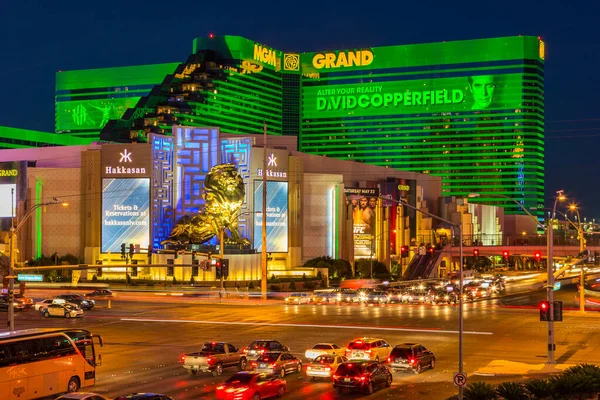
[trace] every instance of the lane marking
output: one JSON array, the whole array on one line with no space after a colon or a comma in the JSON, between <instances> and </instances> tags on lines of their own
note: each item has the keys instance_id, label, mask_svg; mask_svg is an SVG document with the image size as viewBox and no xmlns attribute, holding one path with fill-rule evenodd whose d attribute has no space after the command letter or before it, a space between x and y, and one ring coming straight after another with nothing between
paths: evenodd
<instances>
[{"instance_id":1,"label":"lane marking","mask_svg":"<svg viewBox=\"0 0 600 400\"><path fill-rule=\"evenodd\" d=\"M458 334L459 332L455 330L444 330L437 328L418 328L396 327L378 327L354 325L334 325L312 324L275 323L253 322L239 322L217 321L183 320L161 319L139 318L121 318L121 321L132 322L149 322L172 323L184 323L203 324L226 325L259 326L293 327L306 328L323 328L372 330L381 331L399 331L412 332L439 333ZM463 334L476 335L493 335L493 332L463 331Z\"/></svg>"}]
</instances>

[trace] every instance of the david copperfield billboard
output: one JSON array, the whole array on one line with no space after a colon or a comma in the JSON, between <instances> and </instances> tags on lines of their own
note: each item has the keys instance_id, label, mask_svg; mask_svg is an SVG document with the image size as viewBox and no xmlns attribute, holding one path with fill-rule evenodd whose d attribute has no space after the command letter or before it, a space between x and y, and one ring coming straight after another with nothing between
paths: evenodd
<instances>
[{"instance_id":1,"label":"david copperfield billboard","mask_svg":"<svg viewBox=\"0 0 600 400\"><path fill-rule=\"evenodd\" d=\"M0 163L0 230L10 230L10 217L17 217L17 204L18 200L24 200L26 196L26 188L27 190L26 179L27 163L22 161L16 162L4 162Z\"/></svg>"},{"instance_id":2,"label":"david copperfield billboard","mask_svg":"<svg viewBox=\"0 0 600 400\"><path fill-rule=\"evenodd\" d=\"M138 245L144 249L148 248L150 236L150 182L152 167L150 145L143 144L113 145L102 145L102 227L101 252L120 252L122 243Z\"/></svg>"}]
</instances>

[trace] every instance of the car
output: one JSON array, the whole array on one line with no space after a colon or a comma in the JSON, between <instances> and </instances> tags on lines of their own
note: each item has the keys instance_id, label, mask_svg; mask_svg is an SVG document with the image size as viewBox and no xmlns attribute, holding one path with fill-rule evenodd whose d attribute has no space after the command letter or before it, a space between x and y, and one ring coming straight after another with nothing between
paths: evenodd
<instances>
[{"instance_id":1,"label":"car","mask_svg":"<svg viewBox=\"0 0 600 400\"><path fill-rule=\"evenodd\" d=\"M59 304L53 303L55 304L50 304L42 310L42 315L47 318L51 316L56 316L68 318L77 317L83 317L83 310L72 305L68 304Z\"/></svg>"},{"instance_id":2,"label":"car","mask_svg":"<svg viewBox=\"0 0 600 400\"><path fill-rule=\"evenodd\" d=\"M389 302L390 298L389 294L383 291L372 291L367 294L365 299L365 303L376 304L386 304Z\"/></svg>"},{"instance_id":3,"label":"car","mask_svg":"<svg viewBox=\"0 0 600 400\"><path fill-rule=\"evenodd\" d=\"M227 380L216 387L216 396L218 399L233 400L254 400L277 396L282 397L285 393L287 389L287 384L285 380L274 376L269 376L263 373L251 372L238 372Z\"/></svg>"},{"instance_id":4,"label":"car","mask_svg":"<svg viewBox=\"0 0 600 400\"><path fill-rule=\"evenodd\" d=\"M14 299L13 303L15 311L16 310L23 310L31 308L33 308L33 300L30 298L25 297L19 294L14 294ZM5 294L1 296L0 295L1 301L5 303L7 308L8 308L8 296L9 295Z\"/></svg>"},{"instance_id":5,"label":"car","mask_svg":"<svg viewBox=\"0 0 600 400\"><path fill-rule=\"evenodd\" d=\"M337 293L333 290L335 289L320 289L318 290L314 290L312 294L310 296L310 302L314 304L321 303L329 303L331 298L334 298L333 302L337 301Z\"/></svg>"},{"instance_id":6,"label":"car","mask_svg":"<svg viewBox=\"0 0 600 400\"><path fill-rule=\"evenodd\" d=\"M337 302L353 303L358 302L360 301L358 291L353 289L343 288L341 291L336 294L337 299L336 297Z\"/></svg>"},{"instance_id":7,"label":"car","mask_svg":"<svg viewBox=\"0 0 600 400\"><path fill-rule=\"evenodd\" d=\"M126 395L117 397L113 400L174 400L170 397L162 394L148 393L133 393Z\"/></svg>"},{"instance_id":8,"label":"car","mask_svg":"<svg viewBox=\"0 0 600 400\"><path fill-rule=\"evenodd\" d=\"M57 400L110 400L110 399L104 396L95 393L79 392L73 392L61 396L56 399Z\"/></svg>"},{"instance_id":9,"label":"car","mask_svg":"<svg viewBox=\"0 0 600 400\"><path fill-rule=\"evenodd\" d=\"M286 304L309 304L310 302L310 296L306 293L293 293L284 299L286 300L284 300Z\"/></svg>"},{"instance_id":10,"label":"car","mask_svg":"<svg viewBox=\"0 0 600 400\"><path fill-rule=\"evenodd\" d=\"M377 387L390 387L392 383L393 379L392 373L383 363L374 361L364 361L362 362L349 362L341 364L333 376L333 386L338 392L351 391L360 391L366 394L372 394Z\"/></svg>"},{"instance_id":11,"label":"car","mask_svg":"<svg viewBox=\"0 0 600 400\"><path fill-rule=\"evenodd\" d=\"M346 348L345 356L350 360L386 360L391 351L391 347L384 339L363 337L364 338L357 338L350 342Z\"/></svg>"},{"instance_id":12,"label":"car","mask_svg":"<svg viewBox=\"0 0 600 400\"><path fill-rule=\"evenodd\" d=\"M268 352L288 352L290 351L289 347L285 346L278 341L269 339L270 340L257 340L253 341L250 345L242 350L248 358L256 358Z\"/></svg>"},{"instance_id":13,"label":"car","mask_svg":"<svg viewBox=\"0 0 600 400\"><path fill-rule=\"evenodd\" d=\"M302 370L302 361L290 353L286 352L269 352L261 356L256 360L251 362L251 367L253 371L267 373L281 376L283 378L287 373L296 372L300 373Z\"/></svg>"},{"instance_id":14,"label":"car","mask_svg":"<svg viewBox=\"0 0 600 400\"><path fill-rule=\"evenodd\" d=\"M306 370L306 374L312 379L320 377L325 378L331 378L336 371L339 366L343 363L349 362L347 358L343 356L335 355L324 354L318 356L311 362L307 366Z\"/></svg>"},{"instance_id":15,"label":"car","mask_svg":"<svg viewBox=\"0 0 600 400\"><path fill-rule=\"evenodd\" d=\"M116 295L115 293L108 289L98 289L90 293L84 294L84 297L87 298L91 297L94 298L100 297L104 297L108 298L109 297L115 297Z\"/></svg>"},{"instance_id":16,"label":"car","mask_svg":"<svg viewBox=\"0 0 600 400\"><path fill-rule=\"evenodd\" d=\"M70 303L77 304L81 309L86 310L91 310L95 305L94 300L90 299L86 299L80 295L67 294L63 294L55 297L55 299L62 299Z\"/></svg>"},{"instance_id":17,"label":"car","mask_svg":"<svg viewBox=\"0 0 600 400\"><path fill-rule=\"evenodd\" d=\"M444 303L451 304L455 304L458 302L458 298L454 292L449 292L442 290L438 291L434 293L434 298L433 303L436 304L440 304Z\"/></svg>"},{"instance_id":18,"label":"car","mask_svg":"<svg viewBox=\"0 0 600 400\"><path fill-rule=\"evenodd\" d=\"M334 355L339 354L344 355L344 350L337 345L332 343L317 343L312 348L305 350L305 357L310 361L323 354L327 354Z\"/></svg>"},{"instance_id":19,"label":"car","mask_svg":"<svg viewBox=\"0 0 600 400\"><path fill-rule=\"evenodd\" d=\"M426 366L434 369L436 360L434 353L426 349L423 345L415 343L404 343L394 347L387 360L388 367L393 371L404 370L409 370L418 374L422 372L422 368Z\"/></svg>"},{"instance_id":20,"label":"car","mask_svg":"<svg viewBox=\"0 0 600 400\"><path fill-rule=\"evenodd\" d=\"M34 304L34 310L42 312L44 308L45 308L50 304L54 304L52 303L59 304L69 304L77 307L77 305L72 303L67 303L65 300L61 299L45 299Z\"/></svg>"}]
</instances>

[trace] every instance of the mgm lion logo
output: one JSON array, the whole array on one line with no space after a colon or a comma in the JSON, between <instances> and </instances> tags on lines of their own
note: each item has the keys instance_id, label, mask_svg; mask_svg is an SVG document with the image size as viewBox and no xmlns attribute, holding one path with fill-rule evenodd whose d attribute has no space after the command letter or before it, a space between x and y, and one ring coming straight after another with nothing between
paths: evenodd
<instances>
[{"instance_id":1,"label":"mgm lion logo","mask_svg":"<svg viewBox=\"0 0 600 400\"><path fill-rule=\"evenodd\" d=\"M291 71L299 71L300 69L300 58L299 54L290 53L286 53L285 55L284 53L284 70Z\"/></svg>"},{"instance_id":2,"label":"mgm lion logo","mask_svg":"<svg viewBox=\"0 0 600 400\"><path fill-rule=\"evenodd\" d=\"M239 237L238 228L239 211L243 204L245 195L245 188L243 180L237 171L235 166L231 164L221 164L212 168L205 178L204 185L204 191L205 207L204 211L194 216L185 216L179 220L167 239L160 244L166 244L183 245L191 243L204 243L219 235L220 230L229 231L231 240L238 244L249 245L249 240ZM230 237L224 233L225 239Z\"/></svg>"}]
</instances>

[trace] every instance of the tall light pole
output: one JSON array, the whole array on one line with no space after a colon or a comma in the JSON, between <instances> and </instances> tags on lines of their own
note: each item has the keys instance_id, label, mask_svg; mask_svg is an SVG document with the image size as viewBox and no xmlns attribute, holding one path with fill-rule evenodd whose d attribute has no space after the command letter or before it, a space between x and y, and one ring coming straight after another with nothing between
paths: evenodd
<instances>
[{"instance_id":1,"label":"tall light pole","mask_svg":"<svg viewBox=\"0 0 600 400\"><path fill-rule=\"evenodd\" d=\"M555 332L553 316L554 314L554 278L553 255L553 222L555 218L557 204L559 200L564 200L565 198L563 190L557 190L552 212L547 227L547 265L547 300L549 304L549 313L550 317L548 321L548 343L547 364L555 364L554 354L555 350L555 345L554 340Z\"/></svg>"},{"instance_id":2,"label":"tall light pole","mask_svg":"<svg viewBox=\"0 0 600 400\"><path fill-rule=\"evenodd\" d=\"M56 197L50 202L48 202L34 205L27 211L15 228L14 222L11 222L10 235L9 258L9 273L8 280L9 278L8 295L8 319L7 323L9 331L15 331L14 310L14 282L15 246L16 236L19 230L36 209L44 206L60 204L62 202ZM13 194L14 197L14 189L11 189ZM66 205L66 202L61 204Z\"/></svg>"},{"instance_id":3,"label":"tall light pole","mask_svg":"<svg viewBox=\"0 0 600 400\"><path fill-rule=\"evenodd\" d=\"M463 352L463 332L464 328L463 301L463 243L462 226L453 222L428 212L419 209L403 201L387 198L379 197L383 200L392 201L435 219L446 223L458 229L459 243L459 303L458 330L459 334L458 365L459 373L464 373ZM459 385L459 400L463 400L463 394L464 388Z\"/></svg>"},{"instance_id":4,"label":"tall light pole","mask_svg":"<svg viewBox=\"0 0 600 400\"><path fill-rule=\"evenodd\" d=\"M585 248L585 241L583 231L583 227L579 211L575 204L571 204L569 207L570 210L576 212L578 224L577 229L580 247L579 248L581 256L584 254ZM585 313L585 269L582 263L580 273L580 284L579 291L580 299L579 297L580 309L580 313L583 314Z\"/></svg>"},{"instance_id":5,"label":"tall light pole","mask_svg":"<svg viewBox=\"0 0 600 400\"><path fill-rule=\"evenodd\" d=\"M263 129L263 169L262 173L263 177L262 184L262 231L261 266L261 300L267 300L267 220L266 222L267 216L266 212L267 210L267 182L266 178L267 174L266 170L267 168L267 127L266 122L264 122Z\"/></svg>"}]
</instances>

